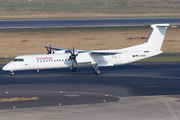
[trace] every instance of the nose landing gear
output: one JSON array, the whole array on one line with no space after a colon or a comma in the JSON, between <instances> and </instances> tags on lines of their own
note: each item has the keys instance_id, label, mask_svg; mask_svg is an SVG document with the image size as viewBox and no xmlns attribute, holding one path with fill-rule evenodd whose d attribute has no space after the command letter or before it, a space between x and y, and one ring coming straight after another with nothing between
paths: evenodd
<instances>
[{"instance_id":1,"label":"nose landing gear","mask_svg":"<svg viewBox=\"0 0 180 120\"><path fill-rule=\"evenodd\" d=\"M10 75L13 76L14 74L14 72L12 71L10 71Z\"/></svg>"}]
</instances>

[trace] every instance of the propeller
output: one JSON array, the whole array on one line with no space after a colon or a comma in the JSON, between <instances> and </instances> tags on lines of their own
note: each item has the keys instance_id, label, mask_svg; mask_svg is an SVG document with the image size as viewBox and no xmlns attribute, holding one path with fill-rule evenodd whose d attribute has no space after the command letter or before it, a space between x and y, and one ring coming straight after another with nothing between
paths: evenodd
<instances>
[{"instance_id":1,"label":"propeller","mask_svg":"<svg viewBox=\"0 0 180 120\"><path fill-rule=\"evenodd\" d=\"M50 43L50 48L46 48L48 52L47 54L51 54L52 50L51 52L51 45Z\"/></svg>"},{"instance_id":2,"label":"propeller","mask_svg":"<svg viewBox=\"0 0 180 120\"><path fill-rule=\"evenodd\" d=\"M75 54L74 51L74 45L73 48L73 53L69 48L69 50L71 54L69 57L69 60L73 60L72 65L72 69L74 67L74 63L76 63L77 67L78 66L77 62L76 57L78 54Z\"/></svg>"}]
</instances>

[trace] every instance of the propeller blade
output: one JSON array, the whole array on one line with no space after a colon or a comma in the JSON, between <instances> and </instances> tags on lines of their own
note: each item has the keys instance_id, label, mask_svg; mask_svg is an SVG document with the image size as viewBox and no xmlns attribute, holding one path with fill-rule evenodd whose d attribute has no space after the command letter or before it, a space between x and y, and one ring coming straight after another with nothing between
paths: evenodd
<instances>
[{"instance_id":1,"label":"propeller blade","mask_svg":"<svg viewBox=\"0 0 180 120\"><path fill-rule=\"evenodd\" d=\"M74 66L74 61L72 61L72 69Z\"/></svg>"},{"instance_id":2,"label":"propeller blade","mask_svg":"<svg viewBox=\"0 0 180 120\"><path fill-rule=\"evenodd\" d=\"M74 54L74 45L73 47L73 56Z\"/></svg>"},{"instance_id":3,"label":"propeller blade","mask_svg":"<svg viewBox=\"0 0 180 120\"><path fill-rule=\"evenodd\" d=\"M49 53L50 55L52 51L51 50L51 43L50 46L50 53Z\"/></svg>"},{"instance_id":4,"label":"propeller blade","mask_svg":"<svg viewBox=\"0 0 180 120\"><path fill-rule=\"evenodd\" d=\"M52 50L51 47L51 43L49 48L46 47L46 48L48 52L47 54L51 54Z\"/></svg>"},{"instance_id":5,"label":"propeller blade","mask_svg":"<svg viewBox=\"0 0 180 120\"><path fill-rule=\"evenodd\" d=\"M69 48L69 52L71 53L71 56L73 54Z\"/></svg>"},{"instance_id":6,"label":"propeller blade","mask_svg":"<svg viewBox=\"0 0 180 120\"><path fill-rule=\"evenodd\" d=\"M77 60L74 60L74 61L78 67L78 65Z\"/></svg>"},{"instance_id":7,"label":"propeller blade","mask_svg":"<svg viewBox=\"0 0 180 120\"><path fill-rule=\"evenodd\" d=\"M48 52L47 54L49 54L49 52L50 52L48 48L46 48Z\"/></svg>"}]
</instances>

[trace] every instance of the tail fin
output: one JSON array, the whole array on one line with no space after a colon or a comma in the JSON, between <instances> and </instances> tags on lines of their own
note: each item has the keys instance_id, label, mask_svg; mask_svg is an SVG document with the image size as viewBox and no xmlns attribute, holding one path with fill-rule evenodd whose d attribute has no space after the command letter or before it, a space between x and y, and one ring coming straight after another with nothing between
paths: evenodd
<instances>
[{"instance_id":1,"label":"tail fin","mask_svg":"<svg viewBox=\"0 0 180 120\"><path fill-rule=\"evenodd\" d=\"M150 33L148 38L143 46L143 50L151 50L160 51L162 46L162 45L166 32L168 26L169 28L169 24L154 24L149 26L153 27L152 28L152 29L151 33Z\"/></svg>"}]
</instances>

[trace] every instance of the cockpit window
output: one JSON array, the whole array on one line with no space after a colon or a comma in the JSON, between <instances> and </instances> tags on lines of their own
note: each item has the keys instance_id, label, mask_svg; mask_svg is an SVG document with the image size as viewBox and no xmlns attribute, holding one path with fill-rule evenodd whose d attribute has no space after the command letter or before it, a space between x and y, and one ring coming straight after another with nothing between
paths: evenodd
<instances>
[{"instance_id":1,"label":"cockpit window","mask_svg":"<svg viewBox=\"0 0 180 120\"><path fill-rule=\"evenodd\" d=\"M14 62L20 62L24 61L24 59L13 59Z\"/></svg>"},{"instance_id":2,"label":"cockpit window","mask_svg":"<svg viewBox=\"0 0 180 120\"><path fill-rule=\"evenodd\" d=\"M18 61L18 59L13 59L13 61Z\"/></svg>"},{"instance_id":3,"label":"cockpit window","mask_svg":"<svg viewBox=\"0 0 180 120\"><path fill-rule=\"evenodd\" d=\"M18 61L24 61L24 59L18 59Z\"/></svg>"}]
</instances>

